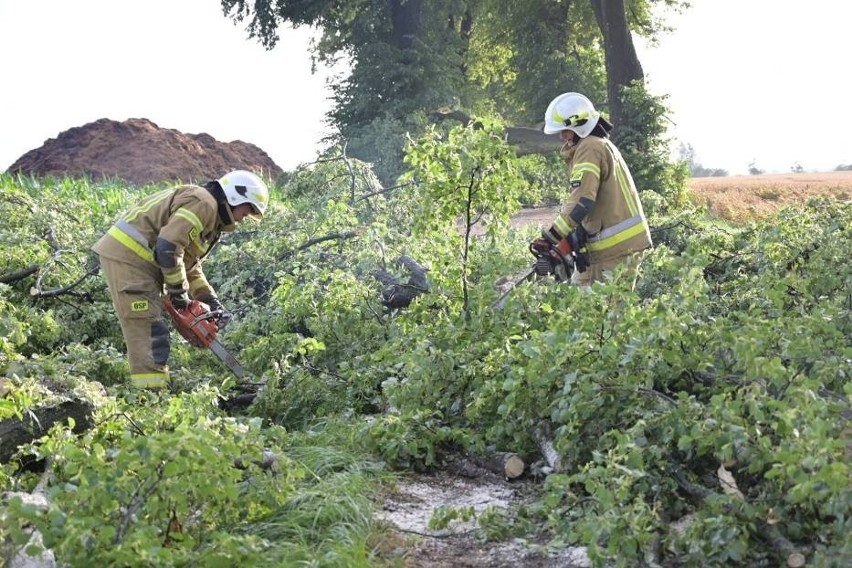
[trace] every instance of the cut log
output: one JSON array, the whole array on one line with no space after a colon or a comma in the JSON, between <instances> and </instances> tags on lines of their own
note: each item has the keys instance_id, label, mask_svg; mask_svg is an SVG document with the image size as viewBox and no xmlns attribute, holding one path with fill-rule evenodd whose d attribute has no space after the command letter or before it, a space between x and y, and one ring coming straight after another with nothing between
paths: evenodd
<instances>
[{"instance_id":1,"label":"cut log","mask_svg":"<svg viewBox=\"0 0 852 568\"><path fill-rule=\"evenodd\" d=\"M495 452L486 456L472 456L472 460L479 466L503 477L508 480L516 479L524 473L525 469L525 463L517 454L509 452Z\"/></svg>"},{"instance_id":2,"label":"cut log","mask_svg":"<svg viewBox=\"0 0 852 568\"><path fill-rule=\"evenodd\" d=\"M79 433L90 429L93 425L93 405L88 401L77 399L71 399L56 405L31 409L22 419L14 418L0 421L0 462L6 463L17 451L20 446L31 442L46 434L54 424L66 422L69 418L73 418L75 422L73 432Z\"/></svg>"}]
</instances>

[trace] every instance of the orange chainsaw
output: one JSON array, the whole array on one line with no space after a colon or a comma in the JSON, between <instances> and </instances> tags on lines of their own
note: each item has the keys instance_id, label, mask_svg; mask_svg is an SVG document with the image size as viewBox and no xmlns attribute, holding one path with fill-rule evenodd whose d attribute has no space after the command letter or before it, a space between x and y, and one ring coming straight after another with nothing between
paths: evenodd
<instances>
[{"instance_id":1,"label":"orange chainsaw","mask_svg":"<svg viewBox=\"0 0 852 568\"><path fill-rule=\"evenodd\" d=\"M222 345L217 339L218 325L216 320L224 315L221 311L211 311L208 305L197 300L191 300L185 309L176 309L168 296L165 300L165 306L179 334L192 345L201 348L208 348L241 380L244 376L244 370L234 357Z\"/></svg>"}]
</instances>

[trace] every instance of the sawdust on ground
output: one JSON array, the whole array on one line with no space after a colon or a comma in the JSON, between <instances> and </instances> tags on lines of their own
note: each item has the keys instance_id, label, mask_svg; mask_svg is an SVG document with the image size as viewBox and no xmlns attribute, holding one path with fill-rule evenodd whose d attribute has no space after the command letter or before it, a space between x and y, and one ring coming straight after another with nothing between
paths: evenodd
<instances>
[{"instance_id":1,"label":"sawdust on ground","mask_svg":"<svg viewBox=\"0 0 852 568\"><path fill-rule=\"evenodd\" d=\"M425 474L411 474L400 479L395 488L386 495L375 518L397 536L397 547L385 552L384 557L400 560L405 568L537 568L589 568L591 564L584 547L572 547L549 551L539 544L516 539L494 542L486 542L477 524L480 515L490 509L511 512L512 508L531 501L536 482L529 479L506 481L493 474L487 472L470 478L447 473ZM435 530L429 528L429 521L439 508L472 509L475 513L474 519L466 521L459 519L452 521L445 529Z\"/></svg>"}]
</instances>

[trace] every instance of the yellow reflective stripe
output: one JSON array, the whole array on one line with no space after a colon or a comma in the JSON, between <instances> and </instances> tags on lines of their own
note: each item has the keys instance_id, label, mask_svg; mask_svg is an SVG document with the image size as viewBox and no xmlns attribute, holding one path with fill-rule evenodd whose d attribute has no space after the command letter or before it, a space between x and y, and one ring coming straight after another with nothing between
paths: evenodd
<instances>
[{"instance_id":1,"label":"yellow reflective stripe","mask_svg":"<svg viewBox=\"0 0 852 568\"><path fill-rule=\"evenodd\" d=\"M203 225L199 218L191 211L185 208L180 208L175 212L175 216L187 220L190 224L194 226L197 231L201 232L203 228Z\"/></svg>"},{"instance_id":2,"label":"yellow reflective stripe","mask_svg":"<svg viewBox=\"0 0 852 568\"><path fill-rule=\"evenodd\" d=\"M201 278L194 279L189 285L189 289L190 295L194 297L197 291L205 288L209 288L209 283L205 279Z\"/></svg>"},{"instance_id":3,"label":"yellow reflective stripe","mask_svg":"<svg viewBox=\"0 0 852 568\"><path fill-rule=\"evenodd\" d=\"M178 284L182 284L184 280L183 270L179 270L176 272L163 273L165 283L171 285Z\"/></svg>"},{"instance_id":4,"label":"yellow reflective stripe","mask_svg":"<svg viewBox=\"0 0 852 568\"><path fill-rule=\"evenodd\" d=\"M144 200L139 204L130 209L124 217L126 220L131 221L139 215L148 211L164 199L170 197L175 190L173 189L167 189L152 195L146 200Z\"/></svg>"},{"instance_id":5,"label":"yellow reflective stripe","mask_svg":"<svg viewBox=\"0 0 852 568\"><path fill-rule=\"evenodd\" d=\"M629 181L620 163L617 160L615 164L616 168L616 175L618 183L631 216L634 216L638 214L638 208L633 196Z\"/></svg>"},{"instance_id":6,"label":"yellow reflective stripe","mask_svg":"<svg viewBox=\"0 0 852 568\"><path fill-rule=\"evenodd\" d=\"M168 374L167 372L162 372L158 373L149 373L131 374L130 378L133 386L137 388L164 388L167 386Z\"/></svg>"},{"instance_id":7,"label":"yellow reflective stripe","mask_svg":"<svg viewBox=\"0 0 852 568\"><path fill-rule=\"evenodd\" d=\"M129 249L143 259L149 262L154 263L153 253L148 249L139 244L138 242L115 226L113 226L108 230L108 234L114 238L120 243Z\"/></svg>"},{"instance_id":8,"label":"yellow reflective stripe","mask_svg":"<svg viewBox=\"0 0 852 568\"><path fill-rule=\"evenodd\" d=\"M597 164L590 162L584 162L573 165L571 175L571 179L581 179L583 174L587 172L593 174L596 178L600 179L600 168Z\"/></svg>"},{"instance_id":9,"label":"yellow reflective stripe","mask_svg":"<svg viewBox=\"0 0 852 568\"><path fill-rule=\"evenodd\" d=\"M597 252L611 248L629 239L642 233L647 229L646 224L643 219L643 222L633 225L618 233L599 241L588 242L586 246L587 250L591 252Z\"/></svg>"},{"instance_id":10,"label":"yellow reflective stripe","mask_svg":"<svg viewBox=\"0 0 852 568\"><path fill-rule=\"evenodd\" d=\"M637 196L633 190L627 174L627 167L620 152L611 141L607 140L606 147L610 150L613 160L613 164L615 171L615 176L620 189L631 216L639 215L638 194Z\"/></svg>"},{"instance_id":11,"label":"yellow reflective stripe","mask_svg":"<svg viewBox=\"0 0 852 568\"><path fill-rule=\"evenodd\" d=\"M205 254L209 247L201 238L201 234L203 230L203 225L200 219L191 211L185 208L181 208L176 211L175 216L183 219L189 222L194 227L189 233L190 242L196 246L196 248L201 255Z\"/></svg>"},{"instance_id":12,"label":"yellow reflective stripe","mask_svg":"<svg viewBox=\"0 0 852 568\"><path fill-rule=\"evenodd\" d=\"M553 226L563 238L569 234L572 229L570 225L564 217L560 214L553 222Z\"/></svg>"}]
</instances>

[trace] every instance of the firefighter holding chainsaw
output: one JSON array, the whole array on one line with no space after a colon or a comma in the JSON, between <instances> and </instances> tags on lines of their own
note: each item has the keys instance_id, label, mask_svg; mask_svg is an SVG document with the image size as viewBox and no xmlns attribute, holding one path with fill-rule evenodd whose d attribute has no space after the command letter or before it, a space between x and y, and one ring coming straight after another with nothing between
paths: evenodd
<instances>
[{"instance_id":1,"label":"firefighter holding chainsaw","mask_svg":"<svg viewBox=\"0 0 852 568\"><path fill-rule=\"evenodd\" d=\"M246 218L261 219L265 213L269 198L268 188L259 177L248 171L236 170L204 185L181 185L144 198L122 215L114 225L91 248L99 255L101 266L126 343L132 384L141 388L163 388L169 379L167 363L170 350L169 329L165 320L164 299L177 310L187 310L193 298L209 306L211 312L220 316L226 313L214 290L207 280L202 269L202 261L212 250L223 232L231 232Z\"/></svg>"},{"instance_id":2,"label":"firefighter holding chainsaw","mask_svg":"<svg viewBox=\"0 0 852 568\"><path fill-rule=\"evenodd\" d=\"M597 111L589 99L582 94L569 92L554 98L546 110L544 133L559 134L563 141L562 154L568 166L570 194L550 228L544 230L542 238L534 241L530 246L534 254L547 256L557 268L569 268L572 283L584 287L605 279L604 273L625 262L635 274L642 252L652 246L649 228L635 185L628 168L619 151L608 137L613 125Z\"/></svg>"}]
</instances>

